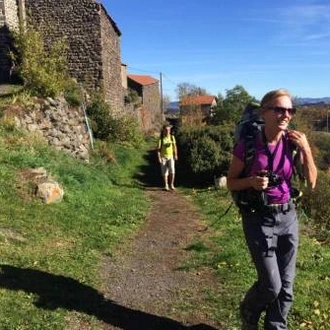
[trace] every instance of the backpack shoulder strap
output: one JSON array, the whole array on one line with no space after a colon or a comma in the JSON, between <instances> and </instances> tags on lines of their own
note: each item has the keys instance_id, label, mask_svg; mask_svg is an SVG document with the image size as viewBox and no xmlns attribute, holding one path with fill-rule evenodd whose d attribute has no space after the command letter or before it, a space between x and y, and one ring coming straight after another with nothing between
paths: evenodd
<instances>
[{"instance_id":1,"label":"backpack shoulder strap","mask_svg":"<svg viewBox=\"0 0 330 330\"><path fill-rule=\"evenodd\" d=\"M301 182L305 182L306 180L305 176L304 175L301 160L301 150L295 145L290 141L289 143L289 147L292 153L293 168L293 172L294 176L298 177Z\"/></svg>"},{"instance_id":2,"label":"backpack shoulder strap","mask_svg":"<svg viewBox=\"0 0 330 330\"><path fill-rule=\"evenodd\" d=\"M256 152L256 139L258 138L258 134L254 135L246 135L244 139L245 147L245 153L244 164L245 162L243 173L244 176L249 174L248 173L250 172L252 165Z\"/></svg>"}]
</instances>

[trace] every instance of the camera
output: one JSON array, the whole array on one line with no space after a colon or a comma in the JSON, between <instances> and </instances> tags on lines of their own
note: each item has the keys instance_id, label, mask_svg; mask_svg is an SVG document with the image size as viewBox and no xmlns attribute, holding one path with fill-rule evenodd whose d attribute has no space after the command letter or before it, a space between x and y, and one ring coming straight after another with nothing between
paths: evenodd
<instances>
[{"instance_id":1,"label":"camera","mask_svg":"<svg viewBox=\"0 0 330 330\"><path fill-rule=\"evenodd\" d=\"M268 187L274 187L280 185L283 181L283 180L278 174L268 171L261 171L259 174L259 176L266 177L268 177L269 180Z\"/></svg>"}]
</instances>

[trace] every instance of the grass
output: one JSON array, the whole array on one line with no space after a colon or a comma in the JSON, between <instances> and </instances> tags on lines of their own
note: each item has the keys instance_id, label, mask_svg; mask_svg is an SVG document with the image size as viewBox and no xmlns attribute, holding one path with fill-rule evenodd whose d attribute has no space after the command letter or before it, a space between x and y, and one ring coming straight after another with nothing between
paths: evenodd
<instances>
[{"instance_id":1,"label":"grass","mask_svg":"<svg viewBox=\"0 0 330 330\"><path fill-rule=\"evenodd\" d=\"M102 287L98 274L102 256L112 254L122 240L127 239L144 221L149 205L131 174L142 164L143 150L115 147L110 148L113 154L111 162L98 155L97 147L90 163L83 162L49 147L32 135L26 136L7 123L0 126L0 256L0 319L1 329L65 329L66 321L71 318L70 310L84 310L86 315L80 317L92 325L96 318L88 315L91 307L79 307L87 293L99 299L98 292ZM26 169L44 167L48 173L61 184L65 192L63 202L47 205L33 196L34 186L21 175Z\"/></svg>"},{"instance_id":2,"label":"grass","mask_svg":"<svg viewBox=\"0 0 330 330\"><path fill-rule=\"evenodd\" d=\"M224 329L232 330L239 329L238 305L244 294L253 283L256 277L243 237L240 217L235 206L232 206L227 214L225 214L231 202L230 196L227 191L217 191L212 188L202 190L190 190L185 193L193 196L209 226L207 235L202 235L199 241L194 242L191 247L192 257L186 267L194 268L211 267L216 273L220 282L220 286L206 293L208 309L216 321L220 323ZM301 213L300 218L301 232L295 286L295 300L289 318L289 329L311 329L315 330L330 329L330 250L328 244L321 244L312 234L315 230L309 220Z\"/></svg>"}]
</instances>

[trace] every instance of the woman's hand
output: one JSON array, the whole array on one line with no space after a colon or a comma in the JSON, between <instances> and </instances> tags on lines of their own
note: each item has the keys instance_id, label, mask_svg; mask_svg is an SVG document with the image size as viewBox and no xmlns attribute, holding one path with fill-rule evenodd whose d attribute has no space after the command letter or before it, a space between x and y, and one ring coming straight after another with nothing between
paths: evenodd
<instances>
[{"instance_id":1,"label":"woman's hand","mask_svg":"<svg viewBox=\"0 0 330 330\"><path fill-rule=\"evenodd\" d=\"M256 190L260 191L265 190L268 186L269 180L268 176L264 176L260 175L262 176L257 176L251 177L251 186Z\"/></svg>"},{"instance_id":2,"label":"woman's hand","mask_svg":"<svg viewBox=\"0 0 330 330\"><path fill-rule=\"evenodd\" d=\"M306 135L304 133L294 130L289 130L288 132L288 136L289 138L301 151L306 152L310 151L310 146L307 139Z\"/></svg>"},{"instance_id":3,"label":"woman's hand","mask_svg":"<svg viewBox=\"0 0 330 330\"><path fill-rule=\"evenodd\" d=\"M315 188L317 177L317 168L314 161L311 149L305 134L301 132L293 130L289 130L288 135L289 139L301 150L301 160L303 168L303 172L306 179L307 179L307 183L310 188L313 189Z\"/></svg>"}]
</instances>

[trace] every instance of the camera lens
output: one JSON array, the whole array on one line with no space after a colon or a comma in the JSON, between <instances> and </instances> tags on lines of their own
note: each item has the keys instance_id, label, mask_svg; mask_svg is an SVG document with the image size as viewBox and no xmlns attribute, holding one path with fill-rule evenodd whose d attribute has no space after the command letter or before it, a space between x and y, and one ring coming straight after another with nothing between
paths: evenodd
<instances>
[{"instance_id":1,"label":"camera lens","mask_svg":"<svg viewBox=\"0 0 330 330\"><path fill-rule=\"evenodd\" d=\"M282 183L283 181L281 177L280 177L276 174L271 172L271 173L268 174L269 180L269 186L273 187L278 185Z\"/></svg>"}]
</instances>

